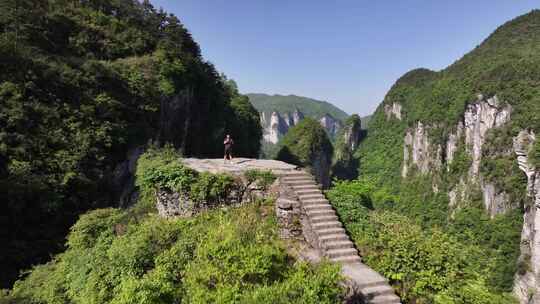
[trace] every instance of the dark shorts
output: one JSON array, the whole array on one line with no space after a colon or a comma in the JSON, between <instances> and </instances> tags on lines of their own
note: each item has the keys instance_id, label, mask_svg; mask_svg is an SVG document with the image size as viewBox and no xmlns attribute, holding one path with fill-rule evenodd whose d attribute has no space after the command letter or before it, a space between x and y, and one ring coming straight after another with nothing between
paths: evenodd
<instances>
[{"instance_id":1,"label":"dark shorts","mask_svg":"<svg viewBox=\"0 0 540 304\"><path fill-rule=\"evenodd\" d=\"M232 146L225 146L224 152L226 156L230 156L232 153Z\"/></svg>"}]
</instances>

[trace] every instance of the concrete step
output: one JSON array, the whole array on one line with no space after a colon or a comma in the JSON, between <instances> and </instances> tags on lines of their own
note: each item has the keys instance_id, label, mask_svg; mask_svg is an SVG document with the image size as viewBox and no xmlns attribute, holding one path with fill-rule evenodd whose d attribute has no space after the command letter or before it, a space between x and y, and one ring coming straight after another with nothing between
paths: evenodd
<instances>
[{"instance_id":1,"label":"concrete step","mask_svg":"<svg viewBox=\"0 0 540 304\"><path fill-rule=\"evenodd\" d=\"M299 191L297 190L312 189L320 190L319 186L317 185L294 185L296 186L292 186L294 190Z\"/></svg>"},{"instance_id":2,"label":"concrete step","mask_svg":"<svg viewBox=\"0 0 540 304\"><path fill-rule=\"evenodd\" d=\"M283 179L289 180L303 178L307 178L312 179L314 178L310 175L305 173L296 173L294 174L288 174L283 176Z\"/></svg>"},{"instance_id":3,"label":"concrete step","mask_svg":"<svg viewBox=\"0 0 540 304\"><path fill-rule=\"evenodd\" d=\"M322 237L336 234L341 233L345 234L345 229L340 227L338 228L332 228L324 229L320 229L317 231L316 232L320 239L321 236Z\"/></svg>"},{"instance_id":4,"label":"concrete step","mask_svg":"<svg viewBox=\"0 0 540 304\"><path fill-rule=\"evenodd\" d=\"M329 201L324 198L319 198L315 199L307 199L302 201L304 205L315 204L320 204L322 203L329 204Z\"/></svg>"},{"instance_id":5,"label":"concrete step","mask_svg":"<svg viewBox=\"0 0 540 304\"><path fill-rule=\"evenodd\" d=\"M358 256L358 253L356 249L354 248L347 248L343 249L334 249L328 250L326 251L326 255L331 258L343 257L352 256Z\"/></svg>"},{"instance_id":6,"label":"concrete step","mask_svg":"<svg viewBox=\"0 0 540 304\"><path fill-rule=\"evenodd\" d=\"M305 185L318 185L314 182L316 181L305 179L301 179L297 180L294 180L286 181L286 183L292 186Z\"/></svg>"},{"instance_id":7,"label":"concrete step","mask_svg":"<svg viewBox=\"0 0 540 304\"><path fill-rule=\"evenodd\" d=\"M385 284L367 287L363 288L359 291L365 296L370 297L372 298L376 296L389 295L395 295L394 289L390 287L390 286L385 283Z\"/></svg>"},{"instance_id":8,"label":"concrete step","mask_svg":"<svg viewBox=\"0 0 540 304\"><path fill-rule=\"evenodd\" d=\"M316 194L320 194L322 195L321 191L318 189L300 189L302 190L297 190L295 191L297 195L305 195Z\"/></svg>"},{"instance_id":9,"label":"concrete step","mask_svg":"<svg viewBox=\"0 0 540 304\"><path fill-rule=\"evenodd\" d=\"M284 181L286 183L304 182L309 182L314 184L318 184L317 183L313 178L307 177L296 177L294 178L285 178Z\"/></svg>"},{"instance_id":10,"label":"concrete step","mask_svg":"<svg viewBox=\"0 0 540 304\"><path fill-rule=\"evenodd\" d=\"M349 240L341 240L339 241L325 242L323 246L328 250L339 249L341 249L354 248L354 244Z\"/></svg>"},{"instance_id":11,"label":"concrete step","mask_svg":"<svg viewBox=\"0 0 540 304\"><path fill-rule=\"evenodd\" d=\"M311 210L306 212L309 217L325 216L333 215L335 216L336 214L334 210L332 209L327 209L323 210Z\"/></svg>"},{"instance_id":12,"label":"concrete step","mask_svg":"<svg viewBox=\"0 0 540 304\"><path fill-rule=\"evenodd\" d=\"M334 262L338 262L344 264L352 264L361 263L361 261L362 261L360 257L356 255L357 256L348 256L342 257L330 258L330 261Z\"/></svg>"},{"instance_id":13,"label":"concrete step","mask_svg":"<svg viewBox=\"0 0 540 304\"><path fill-rule=\"evenodd\" d=\"M311 204L307 205L304 205L304 209L308 212L312 210L333 210L332 206L328 204Z\"/></svg>"},{"instance_id":14,"label":"concrete step","mask_svg":"<svg viewBox=\"0 0 540 304\"><path fill-rule=\"evenodd\" d=\"M348 236L343 232L338 232L338 233L323 235L318 237L319 241L323 243L333 242L338 241L348 241L350 240Z\"/></svg>"},{"instance_id":15,"label":"concrete step","mask_svg":"<svg viewBox=\"0 0 540 304\"><path fill-rule=\"evenodd\" d=\"M342 226L342 224L338 221L332 221L330 222L316 223L312 224L312 227L317 231L326 229L331 228L341 228Z\"/></svg>"},{"instance_id":16,"label":"concrete step","mask_svg":"<svg viewBox=\"0 0 540 304\"><path fill-rule=\"evenodd\" d=\"M311 216L310 214L309 218L311 223L319 223L331 221L338 221L338 217L335 215L323 215Z\"/></svg>"},{"instance_id":17,"label":"concrete step","mask_svg":"<svg viewBox=\"0 0 540 304\"><path fill-rule=\"evenodd\" d=\"M325 198L320 192L319 194L315 194L299 195L299 197L301 201L315 199L323 199Z\"/></svg>"},{"instance_id":18,"label":"concrete step","mask_svg":"<svg viewBox=\"0 0 540 304\"><path fill-rule=\"evenodd\" d=\"M400 303L400 298L395 295L383 295L381 296L376 296L375 298L371 299L368 300L368 303L371 304L389 304Z\"/></svg>"},{"instance_id":19,"label":"concrete step","mask_svg":"<svg viewBox=\"0 0 540 304\"><path fill-rule=\"evenodd\" d=\"M368 288L379 286L383 286L384 285L389 286L388 283L388 282L385 278L381 277L379 278L381 279L375 279L370 281L366 283L359 283L358 287L362 290ZM364 266L365 268L365 265Z\"/></svg>"}]
</instances>

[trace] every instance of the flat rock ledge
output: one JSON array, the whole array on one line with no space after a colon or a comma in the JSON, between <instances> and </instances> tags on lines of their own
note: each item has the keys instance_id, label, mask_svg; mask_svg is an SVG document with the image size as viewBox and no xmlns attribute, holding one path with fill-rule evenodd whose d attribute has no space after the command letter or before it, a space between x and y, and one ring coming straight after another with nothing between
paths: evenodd
<instances>
[{"instance_id":1,"label":"flat rock ledge","mask_svg":"<svg viewBox=\"0 0 540 304\"><path fill-rule=\"evenodd\" d=\"M344 302L350 304L356 303L363 304L399 304L400 300L385 278L362 262L357 250L347 234L329 201L325 197L321 189L321 185L317 183L312 175L296 166L281 161L260 159L236 158L231 162L220 159L207 159L185 158L183 164L199 172L226 173L234 175L241 175L246 169L271 170L278 178L269 191L262 195L273 196L277 199L275 209L280 229L281 238L292 240L295 245L291 250L296 251L299 257L310 262L315 263L325 259L342 265L342 273L346 280L344 284L347 291Z\"/></svg>"}]
</instances>

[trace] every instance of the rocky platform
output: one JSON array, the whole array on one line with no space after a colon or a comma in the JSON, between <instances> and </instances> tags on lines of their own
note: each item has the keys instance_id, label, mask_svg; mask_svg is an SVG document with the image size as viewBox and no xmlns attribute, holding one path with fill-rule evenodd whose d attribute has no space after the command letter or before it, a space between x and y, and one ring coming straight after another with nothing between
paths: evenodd
<instances>
[{"instance_id":1,"label":"rocky platform","mask_svg":"<svg viewBox=\"0 0 540 304\"><path fill-rule=\"evenodd\" d=\"M237 158L230 162L225 162L221 159L203 159L187 158L183 160L185 165L197 171L214 173L225 172L232 174L240 174L244 171L252 169L270 170L278 176L278 182L280 187L278 200L292 201L294 206L299 206L304 217L302 224L302 230L306 240L313 249L318 251L315 257L326 257L331 261L342 264L342 272L348 281L349 293L359 295L360 299L353 297L350 303L383 304L395 304L401 303L386 279L369 267L362 263L361 258L354 244L350 239L331 204L325 197L320 187L311 175L295 166L281 161L257 159ZM310 258L315 261L318 258Z\"/></svg>"}]
</instances>

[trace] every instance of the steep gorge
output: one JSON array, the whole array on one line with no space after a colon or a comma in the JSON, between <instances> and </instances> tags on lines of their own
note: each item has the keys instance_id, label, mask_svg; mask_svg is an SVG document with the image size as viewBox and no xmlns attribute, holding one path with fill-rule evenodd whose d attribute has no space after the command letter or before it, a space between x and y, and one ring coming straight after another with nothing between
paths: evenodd
<instances>
[{"instance_id":1,"label":"steep gorge","mask_svg":"<svg viewBox=\"0 0 540 304\"><path fill-rule=\"evenodd\" d=\"M478 47L447 68L439 72L422 69L413 70L399 79L390 90L370 121L370 132L358 151L361 177L374 180L381 186L391 189L399 198L393 209L417 219L424 227L447 226L457 238L490 251L483 258L487 264L499 259L504 260L485 274L491 289L514 293L521 303L540 303L540 285L537 279L540 247L536 234L537 221L535 204L538 199L535 134L540 130L540 81L538 53L540 46L540 11L533 11L509 22L499 28ZM472 226L465 231L454 230L455 225L460 225L464 220L482 222L486 227L495 223L505 223L506 239L497 239L492 232L481 232ZM482 209L487 221L474 210ZM515 219L518 213L522 221ZM461 233L473 233L465 237Z\"/></svg>"}]
</instances>

